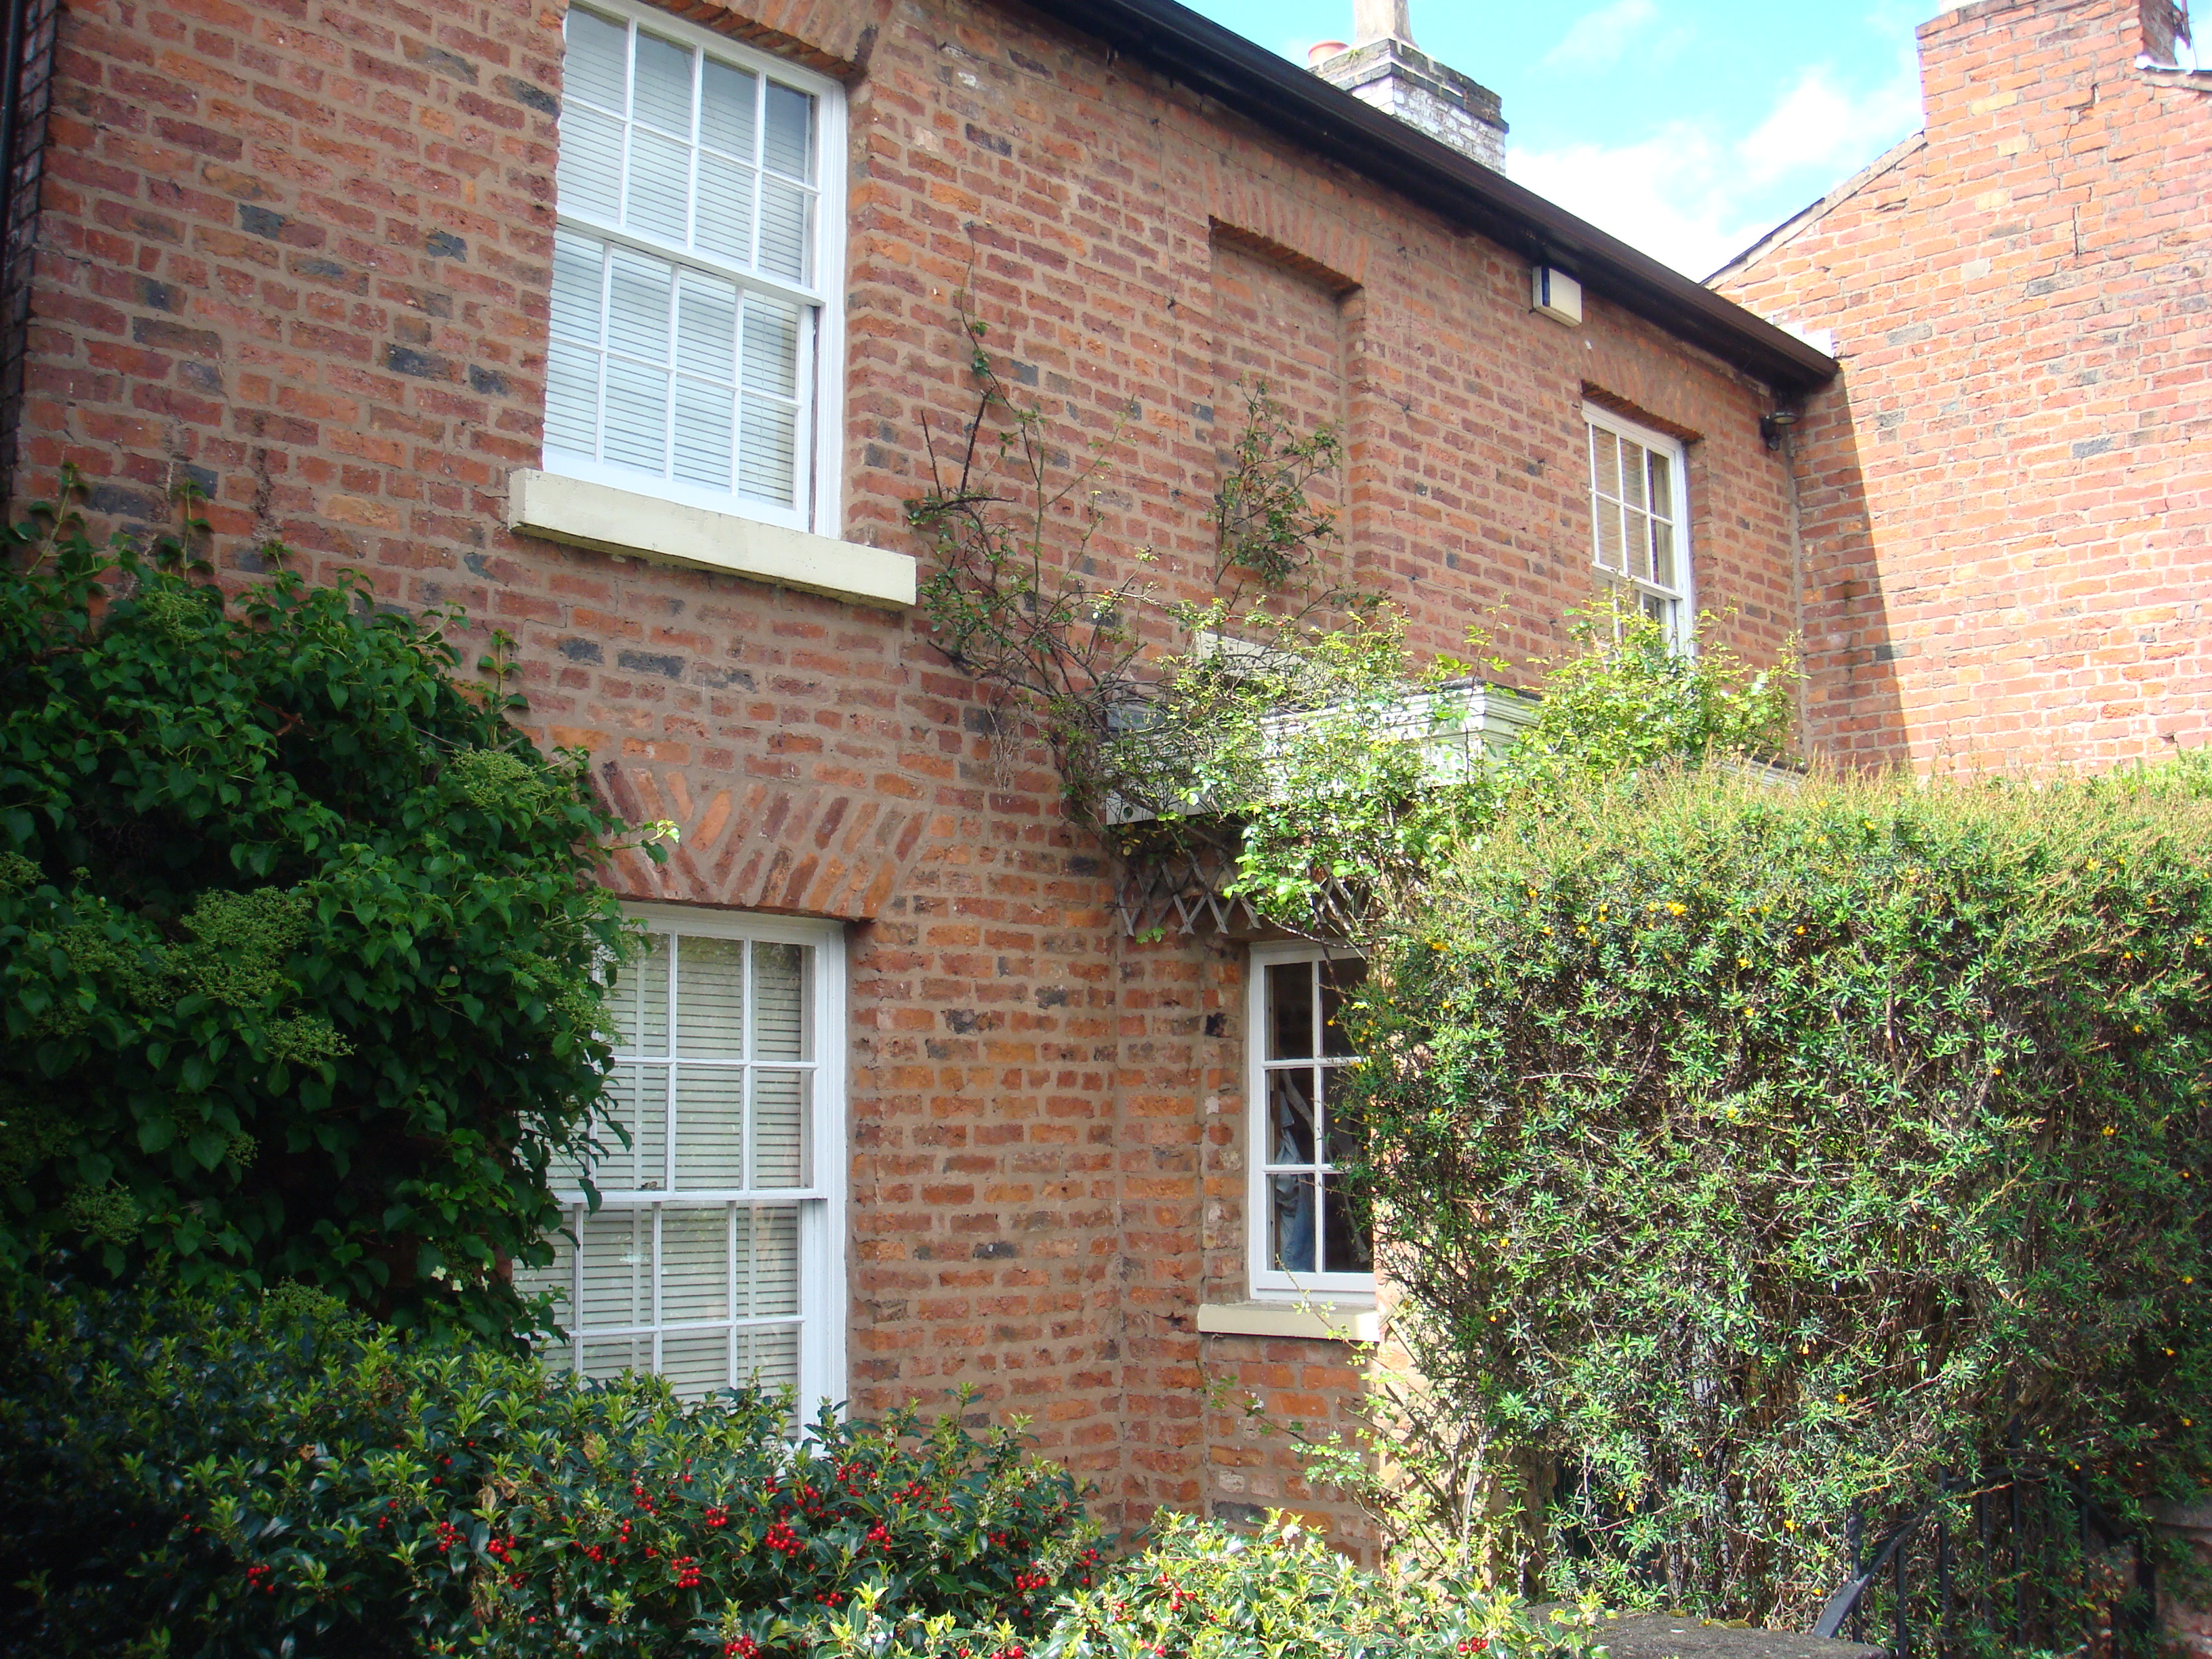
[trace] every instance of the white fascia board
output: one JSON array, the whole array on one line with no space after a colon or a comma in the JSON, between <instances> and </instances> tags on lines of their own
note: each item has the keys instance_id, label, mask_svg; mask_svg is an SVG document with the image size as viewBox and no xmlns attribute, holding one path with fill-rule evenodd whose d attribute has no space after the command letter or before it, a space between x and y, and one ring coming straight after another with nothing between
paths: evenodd
<instances>
[{"instance_id":1,"label":"white fascia board","mask_svg":"<svg viewBox=\"0 0 2212 1659\"><path fill-rule=\"evenodd\" d=\"M1201 1334L1254 1336L1281 1339L1328 1340L1371 1344L1380 1340L1381 1316L1374 1307L1249 1301L1231 1304L1201 1304L1197 1310L1197 1328Z\"/></svg>"},{"instance_id":2,"label":"white fascia board","mask_svg":"<svg viewBox=\"0 0 2212 1659\"><path fill-rule=\"evenodd\" d=\"M849 543L592 482L535 469L519 469L509 474L507 524L514 532L619 556L635 556L712 570L878 607L908 609L918 600L918 562L909 556Z\"/></svg>"}]
</instances>

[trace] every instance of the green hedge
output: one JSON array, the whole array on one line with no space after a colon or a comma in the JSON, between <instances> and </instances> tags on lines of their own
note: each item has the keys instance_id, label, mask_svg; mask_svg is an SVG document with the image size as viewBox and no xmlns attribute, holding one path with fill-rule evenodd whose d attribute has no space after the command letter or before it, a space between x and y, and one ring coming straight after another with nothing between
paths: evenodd
<instances>
[{"instance_id":1,"label":"green hedge","mask_svg":"<svg viewBox=\"0 0 2212 1659\"><path fill-rule=\"evenodd\" d=\"M592 1385L546 1374L536 1362L440 1339L404 1339L353 1318L318 1292L230 1301L15 1285L0 1301L0 1652L30 1655L299 1656L777 1654L806 1647L863 1592L884 1612L1032 1632L1058 1592L1087 1583L1098 1558L1071 1476L1003 1432L978 1438L951 1415L927 1430L908 1417L877 1425L823 1415L794 1443L786 1403L743 1394L686 1405L650 1376Z\"/></svg>"},{"instance_id":2,"label":"green hedge","mask_svg":"<svg viewBox=\"0 0 2212 1659\"><path fill-rule=\"evenodd\" d=\"M1784 789L1701 773L1590 786L1510 819L1447 876L1372 963L1362 1022L1372 1189L1422 1368L1480 1429L1495 1473L1550 1519L1540 1569L1553 1587L1792 1623L1844 1577L1842 1520L1863 1504L1874 1526L1918 1506L1948 1468L1965 1486L2002 1469L2015 1413L2027 1463L2086 1477L2106 1506L2126 1513L2205 1490L2212 1463L2212 817L2194 766L2096 786L1818 781Z\"/></svg>"}]
</instances>

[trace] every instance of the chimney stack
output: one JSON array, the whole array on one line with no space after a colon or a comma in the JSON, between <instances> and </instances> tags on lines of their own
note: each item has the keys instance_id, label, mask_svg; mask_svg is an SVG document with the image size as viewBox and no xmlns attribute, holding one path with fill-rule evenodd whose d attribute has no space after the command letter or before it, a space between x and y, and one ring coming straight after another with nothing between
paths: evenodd
<instances>
[{"instance_id":1,"label":"chimney stack","mask_svg":"<svg viewBox=\"0 0 2212 1659\"><path fill-rule=\"evenodd\" d=\"M1503 170L1506 125L1498 94L1418 50L1413 45L1409 0L1354 0L1354 43L1325 54L1317 47L1312 71L1340 88L1494 170Z\"/></svg>"}]
</instances>

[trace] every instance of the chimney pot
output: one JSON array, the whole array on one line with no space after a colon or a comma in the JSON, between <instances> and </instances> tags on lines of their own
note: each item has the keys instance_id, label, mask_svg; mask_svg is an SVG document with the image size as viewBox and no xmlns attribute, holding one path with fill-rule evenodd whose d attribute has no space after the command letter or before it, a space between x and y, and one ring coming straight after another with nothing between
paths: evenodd
<instances>
[{"instance_id":1,"label":"chimney pot","mask_svg":"<svg viewBox=\"0 0 2212 1659\"><path fill-rule=\"evenodd\" d=\"M1309 66L1316 70L1328 60L1349 50L1348 43L1338 40L1326 40L1316 44L1309 49Z\"/></svg>"},{"instance_id":2,"label":"chimney pot","mask_svg":"<svg viewBox=\"0 0 2212 1659\"><path fill-rule=\"evenodd\" d=\"M1413 40L1409 18L1410 0L1354 0L1354 42L1363 46L1377 40L1395 39L1412 46Z\"/></svg>"}]
</instances>

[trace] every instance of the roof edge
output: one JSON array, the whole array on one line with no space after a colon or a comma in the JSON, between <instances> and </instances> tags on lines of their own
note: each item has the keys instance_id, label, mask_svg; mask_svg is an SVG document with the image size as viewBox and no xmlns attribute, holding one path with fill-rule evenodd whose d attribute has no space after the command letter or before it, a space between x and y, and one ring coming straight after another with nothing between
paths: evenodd
<instances>
[{"instance_id":1,"label":"roof edge","mask_svg":"<svg viewBox=\"0 0 2212 1659\"><path fill-rule=\"evenodd\" d=\"M1534 262L1549 263L1577 277L1588 289L1786 392L1801 392L1827 383L1840 372L1834 358L1504 176L1174 0L1021 0L1030 9L1095 39L1252 120Z\"/></svg>"}]
</instances>

